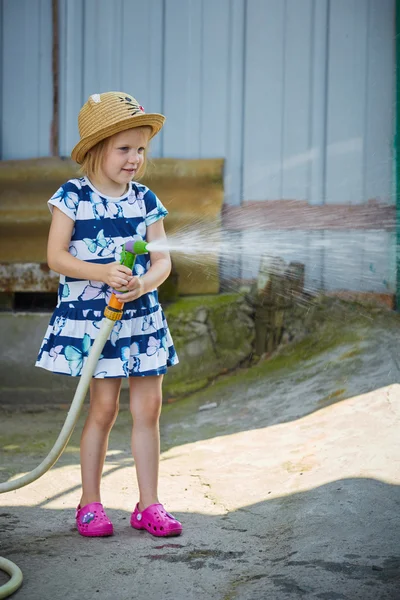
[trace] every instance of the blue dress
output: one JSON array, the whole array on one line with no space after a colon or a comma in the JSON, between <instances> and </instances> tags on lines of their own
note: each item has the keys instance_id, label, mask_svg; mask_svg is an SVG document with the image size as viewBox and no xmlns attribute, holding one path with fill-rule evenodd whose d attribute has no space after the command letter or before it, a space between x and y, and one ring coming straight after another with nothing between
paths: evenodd
<instances>
[{"instance_id":1,"label":"blue dress","mask_svg":"<svg viewBox=\"0 0 400 600\"><path fill-rule=\"evenodd\" d=\"M60 187L48 202L50 210L55 206L72 219L75 223L69 248L69 253L82 260L98 264L119 261L123 244L129 240L146 240L147 227L169 213L152 191L142 184L131 182L128 191L119 198L107 197L95 189L87 177L70 180ZM122 320L116 322L105 345L94 373L95 378L117 378L135 376L152 376L166 373L168 367L178 363L178 359L163 311L158 301L158 295L156 289L133 301L125 303ZM49 324L35 365L56 373L76 376L80 375L91 346L99 330L105 307L112 293L108 285L102 282L76 279L61 275L58 292L58 302ZM137 256L133 273L140 276L146 273L150 267L150 259L148 254Z\"/></svg>"}]
</instances>

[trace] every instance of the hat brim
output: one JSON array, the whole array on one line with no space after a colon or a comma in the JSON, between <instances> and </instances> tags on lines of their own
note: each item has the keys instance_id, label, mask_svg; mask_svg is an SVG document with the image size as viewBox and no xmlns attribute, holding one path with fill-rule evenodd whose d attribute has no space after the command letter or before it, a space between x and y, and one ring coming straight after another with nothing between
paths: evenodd
<instances>
[{"instance_id":1,"label":"hat brim","mask_svg":"<svg viewBox=\"0 0 400 600\"><path fill-rule=\"evenodd\" d=\"M143 126L149 126L152 130L150 137L150 139L156 135L161 129L165 121L165 116L157 113L143 113L118 122L110 125L109 126L81 139L75 146L71 153L71 158L79 164L82 163L88 151L99 142L108 137L126 130Z\"/></svg>"}]
</instances>

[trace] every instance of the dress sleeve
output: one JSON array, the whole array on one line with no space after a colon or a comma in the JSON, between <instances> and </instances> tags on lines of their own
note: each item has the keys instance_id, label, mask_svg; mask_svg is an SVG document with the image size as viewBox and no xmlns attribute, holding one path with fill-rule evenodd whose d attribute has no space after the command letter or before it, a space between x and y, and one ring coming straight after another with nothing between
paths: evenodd
<instances>
[{"instance_id":1,"label":"dress sleeve","mask_svg":"<svg viewBox=\"0 0 400 600\"><path fill-rule=\"evenodd\" d=\"M154 223L160 219L165 217L168 213L167 209L163 205L159 199L151 190L147 190L144 196L145 209L146 209L145 221L146 227Z\"/></svg>"},{"instance_id":2,"label":"dress sleeve","mask_svg":"<svg viewBox=\"0 0 400 600\"><path fill-rule=\"evenodd\" d=\"M60 187L57 191L48 201L48 205L50 212L53 212L53 207L55 206L75 222L76 218L77 209L79 201L79 194L78 196L79 189L71 182L67 182Z\"/></svg>"}]
</instances>

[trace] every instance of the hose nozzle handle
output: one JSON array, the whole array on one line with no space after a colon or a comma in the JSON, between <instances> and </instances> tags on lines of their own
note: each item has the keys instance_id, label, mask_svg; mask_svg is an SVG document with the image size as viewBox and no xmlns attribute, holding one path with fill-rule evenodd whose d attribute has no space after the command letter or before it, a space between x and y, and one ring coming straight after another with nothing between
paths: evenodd
<instances>
[{"instance_id":1,"label":"hose nozzle handle","mask_svg":"<svg viewBox=\"0 0 400 600\"><path fill-rule=\"evenodd\" d=\"M121 264L122 264L133 270L135 262L136 255L144 254L148 252L147 247L147 242L142 240L136 241L130 240L124 244L121 256ZM115 321L121 319L123 310L123 305L113 293L109 302L104 312L104 316L111 320Z\"/></svg>"}]
</instances>

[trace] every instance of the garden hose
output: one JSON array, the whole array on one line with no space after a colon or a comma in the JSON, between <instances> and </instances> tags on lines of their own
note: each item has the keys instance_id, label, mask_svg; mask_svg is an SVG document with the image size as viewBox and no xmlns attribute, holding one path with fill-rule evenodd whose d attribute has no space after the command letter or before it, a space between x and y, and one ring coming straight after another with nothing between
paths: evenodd
<instances>
[{"instance_id":1,"label":"garden hose","mask_svg":"<svg viewBox=\"0 0 400 600\"><path fill-rule=\"evenodd\" d=\"M101 353L106 342L116 321L121 319L123 312L123 305L113 293L108 304L105 309L99 332L92 346L88 357L84 365L76 391L62 429L53 447L47 456L38 467L16 479L9 481L0 484L0 493L4 493L24 487L41 477L57 462L68 443L79 417L90 383ZM0 588L0 600L6 598L16 591L22 584L23 576L19 567L7 559L0 557L0 569L10 575L10 579ZM121 264L133 269L137 254L147 253L147 244L143 241L128 242L124 245L121 257Z\"/></svg>"}]
</instances>

